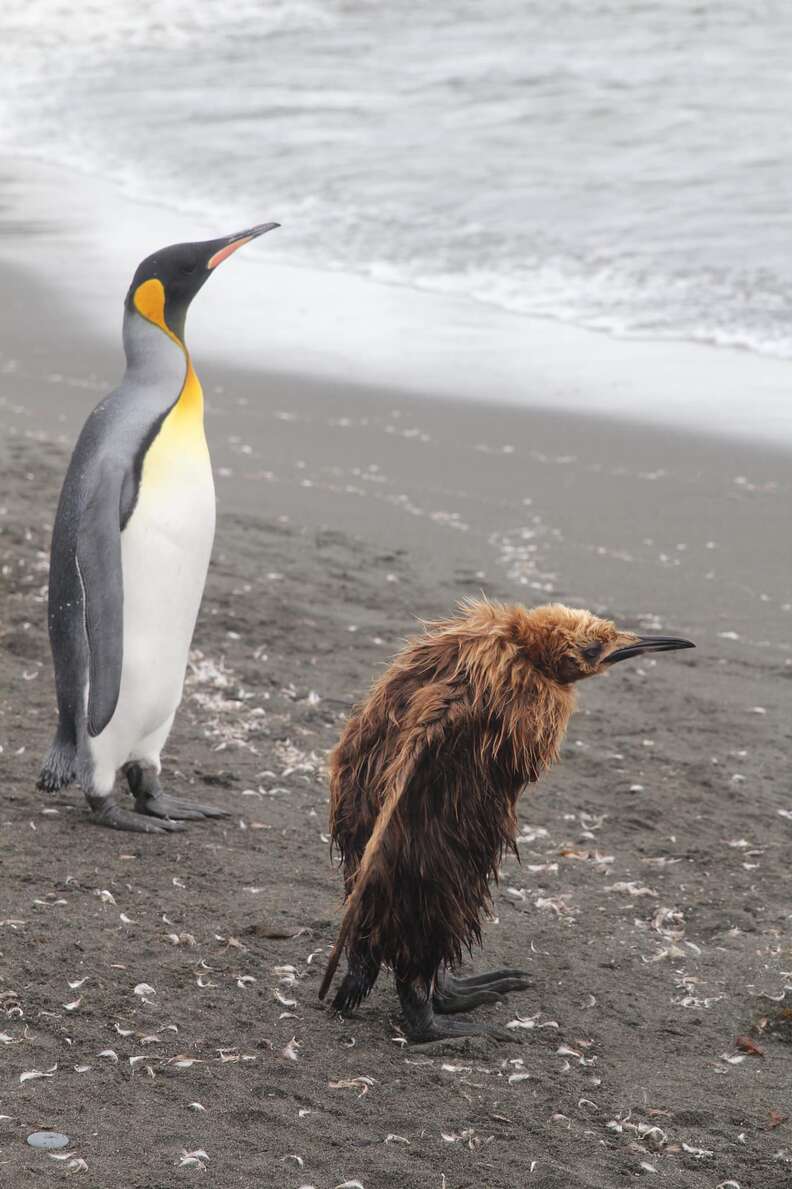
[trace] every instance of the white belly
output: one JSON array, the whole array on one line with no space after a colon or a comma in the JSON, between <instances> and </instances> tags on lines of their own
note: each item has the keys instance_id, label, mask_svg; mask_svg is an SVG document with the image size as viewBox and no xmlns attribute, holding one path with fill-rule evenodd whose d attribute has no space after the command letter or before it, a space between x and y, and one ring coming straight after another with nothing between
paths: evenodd
<instances>
[{"instance_id":1,"label":"white belly","mask_svg":"<svg viewBox=\"0 0 792 1189\"><path fill-rule=\"evenodd\" d=\"M121 536L123 587L123 660L120 692L116 710L106 729L92 743L93 760L103 768L116 770L129 760L140 758L139 745L150 736L155 736L155 753L162 745L181 699L189 649L203 592L214 535L215 519L214 485L207 452L204 460L189 459L171 469L165 481L147 483L145 470L136 506Z\"/></svg>"},{"instance_id":2,"label":"white belly","mask_svg":"<svg viewBox=\"0 0 792 1189\"><path fill-rule=\"evenodd\" d=\"M120 697L115 717L121 714L138 724L144 736L173 714L180 702L189 649L204 588L214 535L215 499L210 468L194 481L170 485L166 493L159 487L147 494L142 488L138 504L122 536L122 565L124 589L124 654Z\"/></svg>"}]
</instances>

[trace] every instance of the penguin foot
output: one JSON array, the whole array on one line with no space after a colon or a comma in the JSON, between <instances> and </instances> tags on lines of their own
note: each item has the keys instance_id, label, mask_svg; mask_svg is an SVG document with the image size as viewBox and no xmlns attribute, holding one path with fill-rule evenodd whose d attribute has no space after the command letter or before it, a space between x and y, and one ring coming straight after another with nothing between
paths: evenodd
<instances>
[{"instance_id":1,"label":"penguin foot","mask_svg":"<svg viewBox=\"0 0 792 1189\"><path fill-rule=\"evenodd\" d=\"M332 1006L334 1011L344 1015L354 1012L360 1004L370 993L376 981L380 967L379 961L371 955L352 954L349 959L347 972L333 1000Z\"/></svg>"},{"instance_id":2,"label":"penguin foot","mask_svg":"<svg viewBox=\"0 0 792 1189\"><path fill-rule=\"evenodd\" d=\"M416 1045L429 1044L439 1040L450 1040L462 1037L489 1037L501 1043L523 1043L521 1038L501 1027L459 1020L441 1019L434 1017L430 1023L417 1032L405 1027L406 1034L410 1043Z\"/></svg>"},{"instance_id":3,"label":"penguin foot","mask_svg":"<svg viewBox=\"0 0 792 1189\"><path fill-rule=\"evenodd\" d=\"M491 991L480 990L463 993L454 993L437 990L432 997L432 1004L437 1013L445 1015L467 1012L483 1005L503 1002L503 997L498 993Z\"/></svg>"},{"instance_id":4,"label":"penguin foot","mask_svg":"<svg viewBox=\"0 0 792 1189\"><path fill-rule=\"evenodd\" d=\"M434 998L428 999L417 990L414 984L397 980L397 988L401 1004L405 1031L408 1040L414 1044L426 1044L436 1041L468 1036L486 1036L501 1042L520 1042L519 1038L506 1029L499 1026L460 1020L438 1019L434 1010L437 1005ZM472 1007L482 1003L498 1002L501 996L481 992L488 998L479 998L474 1004L472 994L467 1005ZM461 1008L453 1008L449 1010L464 1010Z\"/></svg>"},{"instance_id":5,"label":"penguin foot","mask_svg":"<svg viewBox=\"0 0 792 1189\"><path fill-rule=\"evenodd\" d=\"M213 807L180 800L163 792L157 771L152 767L145 766L139 762L131 762L125 766L124 770L130 790L135 798L135 813L161 820L196 820L229 817L228 812Z\"/></svg>"},{"instance_id":6,"label":"penguin foot","mask_svg":"<svg viewBox=\"0 0 792 1189\"><path fill-rule=\"evenodd\" d=\"M506 968L472 976L463 977L447 974L438 979L438 984L453 991L464 991L476 988L485 989L498 989L493 984L501 984L505 982L519 983L519 986L503 986L499 988L502 993L509 990L519 990L526 989L528 985L529 972L519 969Z\"/></svg>"},{"instance_id":7,"label":"penguin foot","mask_svg":"<svg viewBox=\"0 0 792 1189\"><path fill-rule=\"evenodd\" d=\"M468 1011L485 1004L503 1001L503 996L509 992L528 989L529 984L527 972L509 969L494 971L488 974L463 978L450 975L438 976L432 1000L435 1011L442 1014L450 1014Z\"/></svg>"},{"instance_id":8,"label":"penguin foot","mask_svg":"<svg viewBox=\"0 0 792 1189\"><path fill-rule=\"evenodd\" d=\"M96 824L113 829L131 832L150 833L166 833L182 831L186 828L178 821L149 818L142 817L138 813L126 810L108 800L101 802L93 802L92 807L92 819Z\"/></svg>"},{"instance_id":9,"label":"penguin foot","mask_svg":"<svg viewBox=\"0 0 792 1189\"><path fill-rule=\"evenodd\" d=\"M230 816L228 812L214 807L183 801L161 792L154 796L143 796L135 799L135 813L163 820L183 821L216 818L225 818Z\"/></svg>"}]
</instances>

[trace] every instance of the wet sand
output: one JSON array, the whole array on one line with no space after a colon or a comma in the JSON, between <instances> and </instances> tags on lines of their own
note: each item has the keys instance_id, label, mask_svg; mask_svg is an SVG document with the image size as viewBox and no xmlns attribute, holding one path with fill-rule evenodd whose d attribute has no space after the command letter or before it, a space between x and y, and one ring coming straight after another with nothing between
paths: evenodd
<instances>
[{"instance_id":1,"label":"wet sand","mask_svg":"<svg viewBox=\"0 0 792 1189\"><path fill-rule=\"evenodd\" d=\"M183 705L164 757L169 789L227 807L232 818L165 839L113 834L90 825L78 789L47 797L33 787L54 720L45 617L47 551L55 502L74 436L86 413L120 376L119 350L92 339L22 274L9 273L0 343L3 490L0 499L0 740L5 781L0 845L3 1061L0 1118L0 1184L45 1183L79 1171L79 1184L134 1189L202 1182L219 1186L471 1186L618 1187L645 1177L677 1187L776 1189L792 1176L792 1124L786 1120L792 1053L767 1020L792 979L788 925L791 798L788 777L792 618L789 585L789 457L784 452L609 421L436 400L201 364L201 342L190 343L205 388L219 502L217 539ZM631 666L583 688L560 766L521 802L521 862L506 860L484 946L470 966L527 965L533 987L484 1015L516 1025L513 1046L478 1041L414 1050L401 1043L396 996L387 976L352 1020L336 1020L315 998L338 918L340 881L328 851L323 761L345 713L420 618L446 613L459 597L482 590L498 598L585 604L631 627L691 636L698 650ZM72 1137L65 1162L26 1147L26 1135L50 1126ZM763 1056L741 1052L736 1038L751 1034Z\"/></svg>"}]
</instances>

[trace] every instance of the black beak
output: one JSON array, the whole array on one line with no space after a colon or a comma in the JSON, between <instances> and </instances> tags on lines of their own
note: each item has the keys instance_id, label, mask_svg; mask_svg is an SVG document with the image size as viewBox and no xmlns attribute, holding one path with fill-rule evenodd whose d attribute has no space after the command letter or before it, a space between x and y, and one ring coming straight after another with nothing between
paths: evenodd
<instances>
[{"instance_id":1,"label":"black beak","mask_svg":"<svg viewBox=\"0 0 792 1189\"><path fill-rule=\"evenodd\" d=\"M609 665L650 651L658 652L694 648L695 646L691 641L681 638L658 636L652 637L640 637L632 643L616 650L604 658L604 663Z\"/></svg>"},{"instance_id":2,"label":"black beak","mask_svg":"<svg viewBox=\"0 0 792 1189\"><path fill-rule=\"evenodd\" d=\"M241 239L246 240L256 238L272 230L279 228L281 225L276 222L268 222L243 231L239 232L228 237L225 242L231 244L236 242Z\"/></svg>"},{"instance_id":3,"label":"black beak","mask_svg":"<svg viewBox=\"0 0 792 1189\"><path fill-rule=\"evenodd\" d=\"M276 221L262 224L214 241L210 244L211 254L207 262L207 269L212 270L235 251L251 240L281 226Z\"/></svg>"}]
</instances>

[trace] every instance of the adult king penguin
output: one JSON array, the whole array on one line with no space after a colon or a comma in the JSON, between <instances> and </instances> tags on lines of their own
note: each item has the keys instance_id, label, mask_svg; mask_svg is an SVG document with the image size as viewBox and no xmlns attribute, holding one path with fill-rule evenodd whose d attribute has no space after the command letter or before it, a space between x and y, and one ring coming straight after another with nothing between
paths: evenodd
<instances>
[{"instance_id":1,"label":"adult king penguin","mask_svg":"<svg viewBox=\"0 0 792 1189\"><path fill-rule=\"evenodd\" d=\"M164 832L182 829L183 820L226 816L214 808L183 802L163 792L159 781L161 753L181 700L188 652L203 591L214 536L215 498L211 465L203 426L203 395L183 336L188 305L220 263L248 242L279 225L266 223L221 239L170 246L151 255L138 266L124 304L123 338L127 367L121 385L95 408L82 430L66 475L54 524L49 585L49 627L57 689L58 727L38 782L41 789L56 790L77 779L98 823L121 831ZM122 769L134 798L134 813L116 804L112 797L117 770Z\"/></svg>"}]
</instances>

